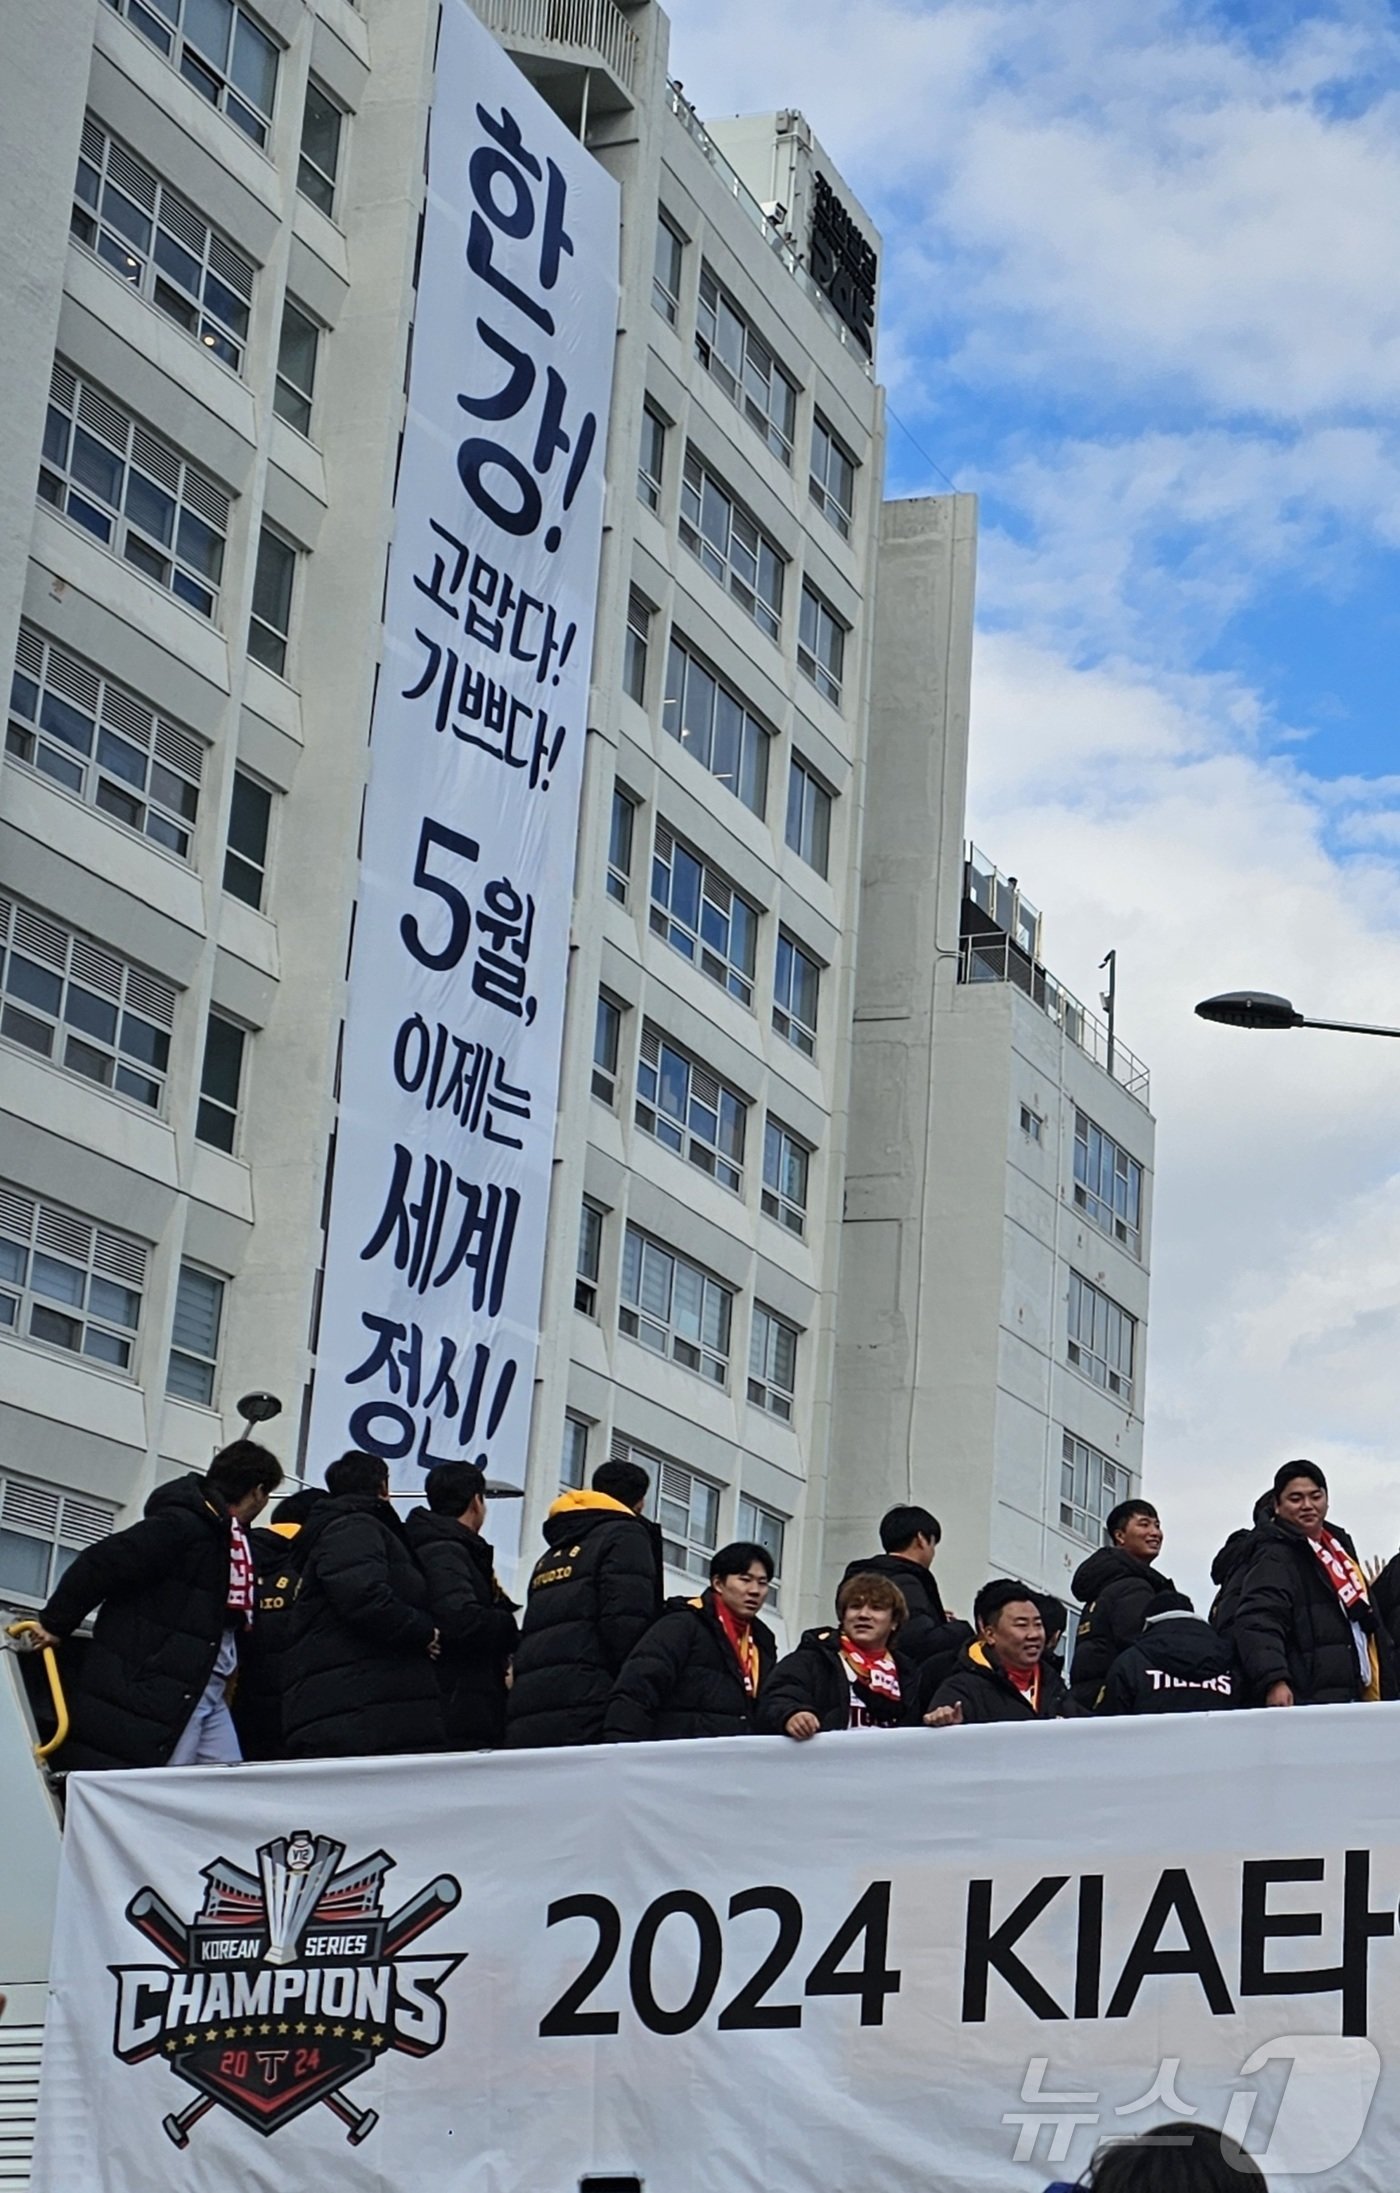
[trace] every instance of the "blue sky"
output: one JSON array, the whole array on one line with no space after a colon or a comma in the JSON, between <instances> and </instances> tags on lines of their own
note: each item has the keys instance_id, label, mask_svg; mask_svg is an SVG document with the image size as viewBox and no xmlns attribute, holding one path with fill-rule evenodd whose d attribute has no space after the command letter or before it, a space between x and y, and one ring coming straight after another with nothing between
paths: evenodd
<instances>
[{"instance_id":1,"label":"blue sky","mask_svg":"<svg viewBox=\"0 0 1400 2193\"><path fill-rule=\"evenodd\" d=\"M1121 1035L1151 1065L1159 1138L1148 1377L1148 1470L1189 1586L1203 1588L1205 1559L1285 1455L1311 1453L1330 1467L1334 1512L1377 1552L1400 1540L1400 1046L1327 1036L1248 1037L1196 1023L1190 1007L1208 991L1246 985L1284 990L1307 1011L1400 1024L1400 19L1388 5L1212 0L672 0L672 68L703 115L799 105L885 234L880 370L891 396L889 492L941 492L940 471L981 498L970 812L972 834L1045 908L1048 964L1087 997L1104 950L1118 947Z\"/></svg>"}]
</instances>

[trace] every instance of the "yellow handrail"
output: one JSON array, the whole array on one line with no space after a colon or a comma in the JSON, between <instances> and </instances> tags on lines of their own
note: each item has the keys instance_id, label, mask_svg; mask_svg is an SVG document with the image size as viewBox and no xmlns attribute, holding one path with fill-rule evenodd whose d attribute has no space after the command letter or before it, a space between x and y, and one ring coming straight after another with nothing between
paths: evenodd
<instances>
[{"instance_id":1,"label":"yellow handrail","mask_svg":"<svg viewBox=\"0 0 1400 2193\"><path fill-rule=\"evenodd\" d=\"M45 1742L35 1744L33 1748L36 1761L45 1762L67 1739L70 1725L68 1708L53 1648L46 1646L43 1650L43 1658L57 1724L55 1734ZM8 1625L6 1636L17 1637L40 1626L36 1621L22 1620Z\"/></svg>"}]
</instances>

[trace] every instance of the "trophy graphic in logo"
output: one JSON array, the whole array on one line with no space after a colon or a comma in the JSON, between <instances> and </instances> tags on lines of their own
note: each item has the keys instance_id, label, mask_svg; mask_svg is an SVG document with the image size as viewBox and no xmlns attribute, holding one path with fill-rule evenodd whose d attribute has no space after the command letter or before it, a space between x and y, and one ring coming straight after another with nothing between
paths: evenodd
<instances>
[{"instance_id":1,"label":"trophy graphic in logo","mask_svg":"<svg viewBox=\"0 0 1400 2193\"><path fill-rule=\"evenodd\" d=\"M268 1928L267 1964L278 1968L296 1963L299 1939L344 1853L344 1845L331 1838L298 1831L288 1838L278 1838L261 1847L258 1856Z\"/></svg>"}]
</instances>

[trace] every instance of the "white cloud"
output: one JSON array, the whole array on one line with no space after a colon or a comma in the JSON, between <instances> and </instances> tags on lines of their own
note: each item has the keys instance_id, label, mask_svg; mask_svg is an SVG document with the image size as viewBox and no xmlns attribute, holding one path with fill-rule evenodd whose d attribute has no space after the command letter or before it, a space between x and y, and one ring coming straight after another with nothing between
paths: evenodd
<instances>
[{"instance_id":1,"label":"white cloud","mask_svg":"<svg viewBox=\"0 0 1400 2193\"><path fill-rule=\"evenodd\" d=\"M1151 1067L1159 1136L1148 1384L1148 1473L1170 1523L1177 1580L1206 1595L1208 1558L1285 1456L1310 1451L1333 1475L1336 1512L1371 1550L1400 1540L1400 1470L1392 1463L1400 1297L1400 1044L1325 1034L1248 1035L1196 1021L1196 999L1235 986L1283 989L1314 1014L1400 1024L1400 779L1324 776L1300 721L1241 668L1224 670L1231 618L1286 577L1340 598L1400 537L1400 57L1400 30L1375 0L1296 12L1274 38L1250 37L1190 0L671 0L674 66L703 113L800 105L886 233L883 371L893 365L894 401L942 463L956 424L959 483L985 493L969 822L978 843L1046 909L1047 963L1083 996L1107 947L1118 948L1120 1032Z\"/></svg>"}]
</instances>

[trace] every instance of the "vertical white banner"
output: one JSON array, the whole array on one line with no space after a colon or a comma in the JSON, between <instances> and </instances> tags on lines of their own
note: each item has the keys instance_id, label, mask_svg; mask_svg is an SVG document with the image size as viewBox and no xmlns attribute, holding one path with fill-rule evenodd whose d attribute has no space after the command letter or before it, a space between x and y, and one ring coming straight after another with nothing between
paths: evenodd
<instances>
[{"instance_id":1,"label":"vertical white banner","mask_svg":"<svg viewBox=\"0 0 1400 2193\"><path fill-rule=\"evenodd\" d=\"M570 911L596 600L617 300L618 188L528 84L463 0L445 0L431 124L427 200L364 827L308 1462L312 1476L347 1446L383 1454L397 1484L415 1488L435 1460L478 1459L500 1480L523 1485L537 1345L568 958Z\"/></svg>"}]
</instances>

